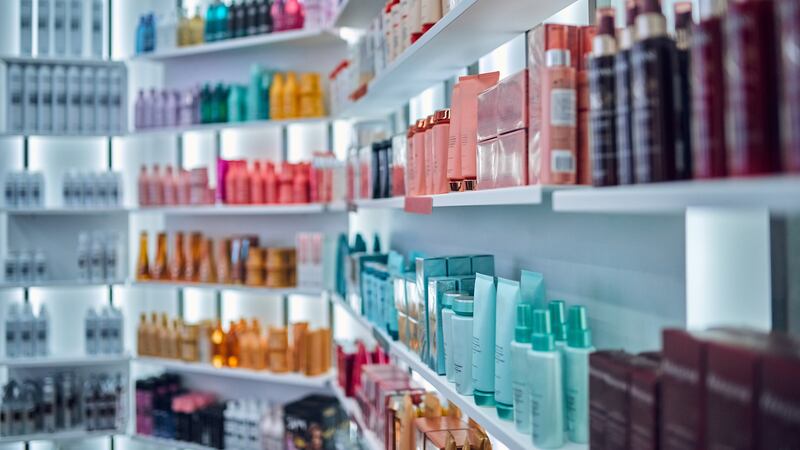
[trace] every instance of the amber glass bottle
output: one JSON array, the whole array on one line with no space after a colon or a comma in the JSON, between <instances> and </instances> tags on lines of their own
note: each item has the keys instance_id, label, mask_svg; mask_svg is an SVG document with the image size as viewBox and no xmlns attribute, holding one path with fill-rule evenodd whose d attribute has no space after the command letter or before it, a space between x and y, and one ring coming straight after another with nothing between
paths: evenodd
<instances>
[{"instance_id":1,"label":"amber glass bottle","mask_svg":"<svg viewBox=\"0 0 800 450\"><path fill-rule=\"evenodd\" d=\"M140 235L137 268L137 280L150 280L148 249L148 241L147 232L143 231Z\"/></svg>"},{"instance_id":2,"label":"amber glass bottle","mask_svg":"<svg viewBox=\"0 0 800 450\"><path fill-rule=\"evenodd\" d=\"M226 338L227 354L227 365L234 368L239 366L240 355L241 349L239 337L240 335L241 329L240 325L231 320Z\"/></svg>"},{"instance_id":3,"label":"amber glass bottle","mask_svg":"<svg viewBox=\"0 0 800 450\"><path fill-rule=\"evenodd\" d=\"M168 279L167 264L167 235L164 231L157 234L157 243L156 256L152 272L152 278L158 280L164 280Z\"/></svg>"},{"instance_id":4,"label":"amber glass bottle","mask_svg":"<svg viewBox=\"0 0 800 450\"><path fill-rule=\"evenodd\" d=\"M184 275L186 262L184 250L185 245L183 232L177 232L175 235L174 246L169 265L169 279L176 281L182 280Z\"/></svg>"},{"instance_id":5,"label":"amber glass bottle","mask_svg":"<svg viewBox=\"0 0 800 450\"><path fill-rule=\"evenodd\" d=\"M218 319L215 325L211 332L212 360L213 367L222 367L226 365L227 361L227 353L226 335Z\"/></svg>"}]
</instances>

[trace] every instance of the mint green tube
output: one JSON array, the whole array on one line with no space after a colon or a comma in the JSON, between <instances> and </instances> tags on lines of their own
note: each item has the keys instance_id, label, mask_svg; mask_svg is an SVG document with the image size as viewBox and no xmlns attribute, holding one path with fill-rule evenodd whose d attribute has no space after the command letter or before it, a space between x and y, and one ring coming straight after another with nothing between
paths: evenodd
<instances>
[{"instance_id":1,"label":"mint green tube","mask_svg":"<svg viewBox=\"0 0 800 450\"><path fill-rule=\"evenodd\" d=\"M472 349L472 358L473 364L472 373L475 402L480 406L494 406L495 356L496 301L496 290L495 281L493 276L477 273L476 277L474 301L474 315Z\"/></svg>"},{"instance_id":2,"label":"mint green tube","mask_svg":"<svg viewBox=\"0 0 800 450\"><path fill-rule=\"evenodd\" d=\"M545 287L544 278L541 273L524 270L522 270L520 280L520 289L522 301L523 302L532 304L535 309L541 309L546 308L545 301Z\"/></svg>"},{"instance_id":3,"label":"mint green tube","mask_svg":"<svg viewBox=\"0 0 800 450\"><path fill-rule=\"evenodd\" d=\"M585 306L572 306L568 311L567 345L564 351L565 371L566 384L565 388L567 412L567 427L570 441L577 443L587 443L589 434L588 415L588 409L589 355L596 350L592 345L591 331L589 330Z\"/></svg>"},{"instance_id":4,"label":"mint green tube","mask_svg":"<svg viewBox=\"0 0 800 450\"><path fill-rule=\"evenodd\" d=\"M512 421L514 416L511 357L511 345L514 338L515 329L509 325L516 323L516 306L521 303L521 298L519 286L519 282L506 279L498 278L497 285L496 304L495 361L495 369L494 394L498 416L502 419Z\"/></svg>"}]
</instances>

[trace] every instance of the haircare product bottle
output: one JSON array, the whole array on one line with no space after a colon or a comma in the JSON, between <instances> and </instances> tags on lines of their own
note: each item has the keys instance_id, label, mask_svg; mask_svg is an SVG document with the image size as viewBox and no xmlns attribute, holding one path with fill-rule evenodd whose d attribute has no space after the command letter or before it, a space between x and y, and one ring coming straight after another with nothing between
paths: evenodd
<instances>
[{"instance_id":1,"label":"haircare product bottle","mask_svg":"<svg viewBox=\"0 0 800 450\"><path fill-rule=\"evenodd\" d=\"M81 87L81 72L79 68L75 66L70 66L67 71L67 93L68 97L67 112L67 134L77 134L81 132L81 104L82 100Z\"/></svg>"},{"instance_id":2,"label":"haircare product bottle","mask_svg":"<svg viewBox=\"0 0 800 450\"><path fill-rule=\"evenodd\" d=\"M631 76L634 110L634 120L633 133L634 142L635 178L637 183L647 183L673 180L675 176L676 119L675 114L675 76L677 65L674 41L667 34L666 23L658 0L646 0L640 4L642 8L635 21L637 41L631 50Z\"/></svg>"},{"instance_id":3,"label":"haircare product bottle","mask_svg":"<svg viewBox=\"0 0 800 450\"><path fill-rule=\"evenodd\" d=\"M38 90L39 100L38 117L39 131L43 133L49 133L53 131L52 123L53 115L53 80L51 71L49 65L42 65L38 74Z\"/></svg>"},{"instance_id":4,"label":"haircare product bottle","mask_svg":"<svg viewBox=\"0 0 800 450\"><path fill-rule=\"evenodd\" d=\"M95 74L96 78L95 91L95 104L96 130L98 134L104 134L109 132L109 122L110 116L109 109L110 87L109 69L105 68L97 68Z\"/></svg>"},{"instance_id":5,"label":"haircare product bottle","mask_svg":"<svg viewBox=\"0 0 800 450\"><path fill-rule=\"evenodd\" d=\"M549 314L546 309L533 310L532 323L531 346L527 353L528 365L528 388L530 393L531 425L533 444L540 448L557 448L562 446L564 442L564 400L563 381L561 358L555 348L553 336L551 332Z\"/></svg>"},{"instance_id":6,"label":"haircare product bottle","mask_svg":"<svg viewBox=\"0 0 800 450\"><path fill-rule=\"evenodd\" d=\"M81 73L81 95L82 99L81 110L81 131L85 134L90 134L96 132L95 103L96 89L95 80L95 76L94 69L88 67L84 67Z\"/></svg>"},{"instance_id":7,"label":"haircare product bottle","mask_svg":"<svg viewBox=\"0 0 800 450\"><path fill-rule=\"evenodd\" d=\"M137 280L150 280L148 249L148 243L147 232L143 231L140 235L137 268Z\"/></svg>"},{"instance_id":8,"label":"haircare product bottle","mask_svg":"<svg viewBox=\"0 0 800 450\"><path fill-rule=\"evenodd\" d=\"M66 56L67 36L66 30L67 24L67 0L52 0L53 4L53 23L52 27L53 33L53 53L57 56Z\"/></svg>"},{"instance_id":9,"label":"haircare product bottle","mask_svg":"<svg viewBox=\"0 0 800 450\"><path fill-rule=\"evenodd\" d=\"M425 162L424 166L425 178L425 188L424 193L427 195L433 194L434 176L433 170L435 153L434 144L434 126L435 120L434 115L428 115L425 120L425 131L424 135L425 143Z\"/></svg>"},{"instance_id":10,"label":"haircare product bottle","mask_svg":"<svg viewBox=\"0 0 800 450\"><path fill-rule=\"evenodd\" d=\"M576 161L577 153L577 110L576 73L570 62L570 51L564 48L554 48L546 52L546 67L542 73L542 148L540 174L540 179L543 184L575 184L577 175Z\"/></svg>"},{"instance_id":11,"label":"haircare product bottle","mask_svg":"<svg viewBox=\"0 0 800 450\"><path fill-rule=\"evenodd\" d=\"M724 83L722 17L726 9L727 0L703 0L700 4L700 22L693 27L691 35L691 65L692 127L693 176L700 179L724 177L727 172L725 138L725 102L726 91Z\"/></svg>"},{"instance_id":12,"label":"haircare product bottle","mask_svg":"<svg viewBox=\"0 0 800 450\"><path fill-rule=\"evenodd\" d=\"M103 48L103 0L92 0L91 7L91 27L92 57L98 59L102 58Z\"/></svg>"},{"instance_id":13,"label":"haircare product bottle","mask_svg":"<svg viewBox=\"0 0 800 450\"><path fill-rule=\"evenodd\" d=\"M427 183L426 178L427 175L425 171L427 151L426 144L427 122L424 118L416 121L416 126L413 138L413 145L412 150L413 156L411 160L413 167L410 167L411 173L410 183L407 187L409 195L416 196L426 194L426 187Z\"/></svg>"},{"instance_id":14,"label":"haircare product bottle","mask_svg":"<svg viewBox=\"0 0 800 450\"><path fill-rule=\"evenodd\" d=\"M495 367L494 394L498 416L502 419L510 421L514 419L514 401L512 360L514 351L512 345L516 335L515 329L505 324L515 323L517 308L521 301L519 282L505 279L498 277L497 286L497 305L495 347ZM524 358L527 348L523 348L522 358Z\"/></svg>"},{"instance_id":15,"label":"haircare product bottle","mask_svg":"<svg viewBox=\"0 0 800 450\"><path fill-rule=\"evenodd\" d=\"M472 296L462 294L453 300L453 312L456 314L452 317L453 349L453 364L455 379L456 389L459 394L468 396L473 394L472 368L472 355L473 323L474 301Z\"/></svg>"},{"instance_id":16,"label":"haircare product bottle","mask_svg":"<svg viewBox=\"0 0 800 450\"><path fill-rule=\"evenodd\" d=\"M453 88L451 99L451 122L449 128L447 164L447 175L450 191L457 192L463 190L463 178L461 170L460 129L460 118L461 114L460 101L460 86L457 82ZM409 145L408 153L411 154L410 140Z\"/></svg>"},{"instance_id":17,"label":"haircare product bottle","mask_svg":"<svg viewBox=\"0 0 800 450\"><path fill-rule=\"evenodd\" d=\"M690 1L682 1L674 3L677 66L675 76L676 125L675 174L675 179L691 179L693 174L692 167L692 149L691 128L692 118L691 114L690 55L692 20L692 5Z\"/></svg>"},{"instance_id":18,"label":"haircare product bottle","mask_svg":"<svg viewBox=\"0 0 800 450\"><path fill-rule=\"evenodd\" d=\"M15 64L8 64L8 88L9 108L8 115L9 131L14 132L19 132L23 131L24 127L23 106L25 101L24 92L24 73L23 66Z\"/></svg>"},{"instance_id":19,"label":"haircare product bottle","mask_svg":"<svg viewBox=\"0 0 800 450\"><path fill-rule=\"evenodd\" d=\"M167 236L165 232L160 232L157 236L157 241L156 258L151 273L154 279L160 280L164 280L168 279L167 264Z\"/></svg>"},{"instance_id":20,"label":"haircare product bottle","mask_svg":"<svg viewBox=\"0 0 800 450\"><path fill-rule=\"evenodd\" d=\"M481 74L464 76L459 77L460 92L459 96L459 107L461 111L459 121L459 127L461 162L461 167L465 190L475 190L477 182L477 112L478 94L495 85L499 80L499 72L490 72Z\"/></svg>"},{"instance_id":21,"label":"haircare product bottle","mask_svg":"<svg viewBox=\"0 0 800 450\"><path fill-rule=\"evenodd\" d=\"M778 12L776 16L779 22L781 57L780 61L782 86L781 97L781 124L783 155L783 170L793 172L800 172L800 59L798 55L800 38L800 3L790 0L778 0L776 5Z\"/></svg>"},{"instance_id":22,"label":"haircare product bottle","mask_svg":"<svg viewBox=\"0 0 800 450\"><path fill-rule=\"evenodd\" d=\"M37 27L38 35L38 57L48 56L50 52L51 4L51 0L38 0L38 23Z\"/></svg>"},{"instance_id":23,"label":"haircare product bottle","mask_svg":"<svg viewBox=\"0 0 800 450\"><path fill-rule=\"evenodd\" d=\"M610 14L604 14L599 17L598 32L593 41L593 50L588 62L590 99L590 122L592 166L592 182L594 186L610 186L618 184L617 167L617 158L615 118L615 74L614 70L616 46L613 9L609 9Z\"/></svg>"},{"instance_id":24,"label":"haircare product bottle","mask_svg":"<svg viewBox=\"0 0 800 450\"><path fill-rule=\"evenodd\" d=\"M593 167L591 150L590 145L593 139L590 121L591 114L590 107L589 59L592 54L594 40L598 30L597 26L590 25L576 28L578 36L579 50L579 56L576 75L577 93L577 173L576 184L592 186ZM596 14L614 14L612 8L599 8Z\"/></svg>"},{"instance_id":25,"label":"haircare product bottle","mask_svg":"<svg viewBox=\"0 0 800 450\"><path fill-rule=\"evenodd\" d=\"M82 56L83 48L83 44L82 40L83 34L83 0L70 0L69 13L69 54L76 57Z\"/></svg>"},{"instance_id":26,"label":"haircare product bottle","mask_svg":"<svg viewBox=\"0 0 800 450\"><path fill-rule=\"evenodd\" d=\"M452 328L452 319L455 314L453 309L454 301L461 293L459 292L449 292L444 294L442 302L442 323L443 341L445 357L445 371L447 380L452 383L455 382L454 359L453 355L454 347Z\"/></svg>"},{"instance_id":27,"label":"haircare product bottle","mask_svg":"<svg viewBox=\"0 0 800 450\"><path fill-rule=\"evenodd\" d=\"M577 443L588 443L588 404L589 356L595 350L592 345L591 332L588 327L585 307L576 305L571 307L568 312L567 339L567 345L564 351L565 371L565 394L567 410L567 425L570 441Z\"/></svg>"},{"instance_id":28,"label":"haircare product bottle","mask_svg":"<svg viewBox=\"0 0 800 450\"><path fill-rule=\"evenodd\" d=\"M479 273L476 276L474 303L474 317L472 343L472 382L476 404L483 406L494 406L495 356L496 296L497 290L493 276Z\"/></svg>"},{"instance_id":29,"label":"haircare product bottle","mask_svg":"<svg viewBox=\"0 0 800 450\"><path fill-rule=\"evenodd\" d=\"M23 117L24 129L28 132L36 132L38 128L38 78L36 66L32 65L27 65L24 70L23 87L24 92L23 103Z\"/></svg>"},{"instance_id":30,"label":"haircare product bottle","mask_svg":"<svg viewBox=\"0 0 800 450\"><path fill-rule=\"evenodd\" d=\"M511 343L511 352L510 356L513 403L513 417L517 431L526 434L531 434L532 430L531 413L532 409L530 401L530 376L528 358L528 351L531 347L532 321L532 305L528 303L521 303L516 306L515 317L514 339Z\"/></svg>"},{"instance_id":31,"label":"haircare product bottle","mask_svg":"<svg viewBox=\"0 0 800 450\"><path fill-rule=\"evenodd\" d=\"M725 48L726 126L726 142L728 171L730 176L751 176L771 173L780 170L779 112L778 107L777 46L775 28L774 0L739 0L730 2L723 26Z\"/></svg>"},{"instance_id":32,"label":"haircare product bottle","mask_svg":"<svg viewBox=\"0 0 800 450\"><path fill-rule=\"evenodd\" d=\"M638 4L633 0L626 0L626 26L618 32L618 50L615 56L615 117L617 156L617 171L618 185L633 184L635 180L635 166L633 146L633 98L631 88L631 48L635 39L635 20L638 13Z\"/></svg>"},{"instance_id":33,"label":"haircare product bottle","mask_svg":"<svg viewBox=\"0 0 800 450\"><path fill-rule=\"evenodd\" d=\"M32 53L33 16L33 0L20 0L20 53L23 55L31 55Z\"/></svg>"},{"instance_id":34,"label":"haircare product bottle","mask_svg":"<svg viewBox=\"0 0 800 450\"><path fill-rule=\"evenodd\" d=\"M449 192L447 171L448 153L448 144L450 133L450 121L451 109L445 109L437 111L434 118L433 133L433 149L432 154L433 158L432 167L432 189L431 194L441 194Z\"/></svg>"}]
</instances>

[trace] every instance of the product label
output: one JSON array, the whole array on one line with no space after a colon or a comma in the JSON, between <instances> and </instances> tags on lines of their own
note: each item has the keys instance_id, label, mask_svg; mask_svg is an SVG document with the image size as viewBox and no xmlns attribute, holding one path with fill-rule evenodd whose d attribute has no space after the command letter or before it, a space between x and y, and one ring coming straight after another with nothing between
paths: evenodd
<instances>
[{"instance_id":1,"label":"product label","mask_svg":"<svg viewBox=\"0 0 800 450\"><path fill-rule=\"evenodd\" d=\"M551 94L551 99L550 122L551 126L567 126L572 127L576 126L576 91L573 89L552 89Z\"/></svg>"},{"instance_id":2,"label":"product label","mask_svg":"<svg viewBox=\"0 0 800 450\"><path fill-rule=\"evenodd\" d=\"M553 149L551 152L551 172L556 173L574 173L576 169L575 164L575 158L573 152L570 150L563 150Z\"/></svg>"}]
</instances>

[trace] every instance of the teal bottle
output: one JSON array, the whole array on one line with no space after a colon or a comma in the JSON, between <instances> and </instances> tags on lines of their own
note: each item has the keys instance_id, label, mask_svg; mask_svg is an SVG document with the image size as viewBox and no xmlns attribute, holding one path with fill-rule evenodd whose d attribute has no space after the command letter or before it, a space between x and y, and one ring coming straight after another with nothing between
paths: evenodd
<instances>
[{"instance_id":1,"label":"teal bottle","mask_svg":"<svg viewBox=\"0 0 800 450\"><path fill-rule=\"evenodd\" d=\"M262 92L262 79L264 75L264 68L258 64L251 65L250 80L247 90L247 120L258 120L263 101L261 96Z\"/></svg>"},{"instance_id":2,"label":"teal bottle","mask_svg":"<svg viewBox=\"0 0 800 450\"><path fill-rule=\"evenodd\" d=\"M217 4L216 2L207 6L205 17L205 28L204 32L205 42L212 42L216 40L217 32L217 27L216 12Z\"/></svg>"},{"instance_id":3,"label":"teal bottle","mask_svg":"<svg viewBox=\"0 0 800 450\"><path fill-rule=\"evenodd\" d=\"M515 322L514 339L511 344L511 361L513 404L513 417L517 431L526 434L531 434L532 430L530 396L530 375L527 354L531 346L532 322L532 305L528 303L517 304Z\"/></svg>"},{"instance_id":4,"label":"teal bottle","mask_svg":"<svg viewBox=\"0 0 800 450\"><path fill-rule=\"evenodd\" d=\"M229 121L228 101L228 97L230 90L226 85L221 83L217 85L216 92L216 100L218 111L217 122L221 123L225 123Z\"/></svg>"},{"instance_id":5,"label":"teal bottle","mask_svg":"<svg viewBox=\"0 0 800 450\"><path fill-rule=\"evenodd\" d=\"M218 0L216 3L216 12L215 16L216 24L216 40L222 40L230 38L230 33L228 17L228 6Z\"/></svg>"},{"instance_id":6,"label":"teal bottle","mask_svg":"<svg viewBox=\"0 0 800 450\"><path fill-rule=\"evenodd\" d=\"M564 445L564 402L563 379L561 357L555 347L555 341L551 329L549 311L545 309L538 309L533 312L531 346L528 352L529 387L530 391L532 441L537 448L558 448Z\"/></svg>"},{"instance_id":7,"label":"teal bottle","mask_svg":"<svg viewBox=\"0 0 800 450\"><path fill-rule=\"evenodd\" d=\"M567 344L566 302L560 300L553 300L547 304L550 317L551 327L553 334L555 343L555 347L562 360L563 376L564 374L563 386L567 386L566 373L566 356L565 356ZM565 431L568 431L566 427L568 422L567 417L567 406L564 409L564 421Z\"/></svg>"},{"instance_id":8,"label":"teal bottle","mask_svg":"<svg viewBox=\"0 0 800 450\"><path fill-rule=\"evenodd\" d=\"M200 94L200 113L201 123L212 123L212 108L214 103L211 88L209 84L204 84L201 89Z\"/></svg>"},{"instance_id":9,"label":"teal bottle","mask_svg":"<svg viewBox=\"0 0 800 450\"><path fill-rule=\"evenodd\" d=\"M270 119L270 90L274 72L265 70L262 74L261 79L261 84L258 96L259 101L258 108L258 119L262 120L266 120Z\"/></svg>"},{"instance_id":10,"label":"teal bottle","mask_svg":"<svg viewBox=\"0 0 800 450\"><path fill-rule=\"evenodd\" d=\"M247 87L236 85L231 85L228 97L228 106L229 122L242 122L247 120Z\"/></svg>"},{"instance_id":11,"label":"teal bottle","mask_svg":"<svg viewBox=\"0 0 800 450\"><path fill-rule=\"evenodd\" d=\"M570 441L581 444L588 442L588 407L589 355L595 350L592 344L591 332L588 326L588 321L585 307L576 305L571 307L568 312L567 333L567 345L564 352L565 370L565 390L567 410L567 428Z\"/></svg>"}]
</instances>

